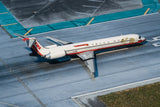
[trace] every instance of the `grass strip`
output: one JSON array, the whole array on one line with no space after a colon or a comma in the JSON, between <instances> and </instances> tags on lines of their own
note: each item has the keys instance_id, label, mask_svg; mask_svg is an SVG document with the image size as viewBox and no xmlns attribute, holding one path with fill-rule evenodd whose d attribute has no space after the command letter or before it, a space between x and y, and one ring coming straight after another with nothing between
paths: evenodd
<instances>
[{"instance_id":1,"label":"grass strip","mask_svg":"<svg viewBox=\"0 0 160 107\"><path fill-rule=\"evenodd\" d=\"M100 96L98 96L98 99L102 101L107 107L160 107L160 82L152 84L151 84L139 87L126 90L112 93L106 95Z\"/></svg>"}]
</instances>

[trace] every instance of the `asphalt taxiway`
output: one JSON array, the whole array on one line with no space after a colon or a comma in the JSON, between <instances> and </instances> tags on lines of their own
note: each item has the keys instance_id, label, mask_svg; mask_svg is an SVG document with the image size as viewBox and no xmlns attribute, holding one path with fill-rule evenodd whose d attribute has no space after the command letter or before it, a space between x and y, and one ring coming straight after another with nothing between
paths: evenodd
<instances>
[{"instance_id":1,"label":"asphalt taxiway","mask_svg":"<svg viewBox=\"0 0 160 107\"><path fill-rule=\"evenodd\" d=\"M144 16L140 16L132 18L118 20L109 22L105 22L93 25L67 29L34 35L42 44L46 45L47 43L45 36L49 36L68 41L73 42L78 42L97 39L120 35L122 34L137 33L143 36L147 39L147 43L143 45L129 48L125 50L109 53L97 56L98 72L98 77L94 79L90 79L90 77L83 66L81 60L75 60L63 62L62 63L50 64L46 61L44 59L31 56L29 56L30 51L26 48L24 42L19 38L12 39L0 28L0 36L1 34L0 43L0 106L4 107L8 107L9 105L23 107L40 107L38 106L47 107L61 107L65 105L65 107L79 107L71 98L73 96L79 95L114 87L124 85L130 83L141 81L153 78L160 77L160 35L160 14L158 13L148 15Z\"/></svg>"},{"instance_id":2,"label":"asphalt taxiway","mask_svg":"<svg viewBox=\"0 0 160 107\"><path fill-rule=\"evenodd\" d=\"M78 1L72 0L29 0L0 0L1 1L3 2L8 9L17 19L25 28L28 27L30 27L44 25L59 22L61 22L73 20L83 18L96 16L111 13L115 13L117 12L130 10L135 9L142 8L142 5L139 5L142 3L141 0L82 0Z\"/></svg>"}]
</instances>

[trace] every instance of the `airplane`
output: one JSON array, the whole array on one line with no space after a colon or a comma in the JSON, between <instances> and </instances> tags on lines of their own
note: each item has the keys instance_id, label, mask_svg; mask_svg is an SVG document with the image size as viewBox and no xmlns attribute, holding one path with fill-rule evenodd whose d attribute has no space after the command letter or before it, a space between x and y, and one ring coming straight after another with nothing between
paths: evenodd
<instances>
[{"instance_id":1,"label":"airplane","mask_svg":"<svg viewBox=\"0 0 160 107\"><path fill-rule=\"evenodd\" d=\"M83 61L85 65L89 70L92 76L93 75L95 78L96 66L97 66L95 60L95 51L106 49L114 48L119 47L130 46L134 46L143 44L146 40L145 38L137 34L130 34L113 37L106 38L102 39L87 41L85 42L73 43L65 41L50 37L48 37L46 38L53 42L53 45L46 46L44 47L39 43L35 37L25 37L21 35L17 34L16 35L22 38L26 43L28 48L29 48L34 52L35 52L42 57L43 57L46 59L50 59L50 60L72 55L76 55Z\"/></svg>"}]
</instances>

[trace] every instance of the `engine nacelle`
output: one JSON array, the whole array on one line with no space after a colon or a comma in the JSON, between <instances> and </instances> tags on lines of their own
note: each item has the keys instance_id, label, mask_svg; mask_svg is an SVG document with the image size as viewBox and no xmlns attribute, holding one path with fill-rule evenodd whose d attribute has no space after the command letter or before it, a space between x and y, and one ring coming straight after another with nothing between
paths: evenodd
<instances>
[{"instance_id":1,"label":"engine nacelle","mask_svg":"<svg viewBox=\"0 0 160 107\"><path fill-rule=\"evenodd\" d=\"M65 56L66 54L63 48L59 47L55 48L50 48L50 50L49 54L48 54L44 57L47 59L55 59L60 58Z\"/></svg>"}]
</instances>

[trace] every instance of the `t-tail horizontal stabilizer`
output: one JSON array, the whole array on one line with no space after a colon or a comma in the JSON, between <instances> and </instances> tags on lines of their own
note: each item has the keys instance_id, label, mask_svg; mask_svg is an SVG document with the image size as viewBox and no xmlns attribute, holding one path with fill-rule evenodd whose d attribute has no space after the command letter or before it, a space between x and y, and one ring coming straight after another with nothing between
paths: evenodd
<instances>
[{"instance_id":1,"label":"t-tail horizontal stabilizer","mask_svg":"<svg viewBox=\"0 0 160 107\"><path fill-rule=\"evenodd\" d=\"M61 40L54 38L50 37L46 37L47 39L51 41L57 45L61 45L59 46L64 45L71 44L71 42L69 42Z\"/></svg>"},{"instance_id":2,"label":"t-tail horizontal stabilizer","mask_svg":"<svg viewBox=\"0 0 160 107\"><path fill-rule=\"evenodd\" d=\"M33 38L29 38L19 34L14 34L17 36L22 38L22 40L26 42L27 47L31 48L33 44L36 40L36 38L32 37Z\"/></svg>"},{"instance_id":3,"label":"t-tail horizontal stabilizer","mask_svg":"<svg viewBox=\"0 0 160 107\"><path fill-rule=\"evenodd\" d=\"M36 38L32 37L28 38L30 37L26 37L18 34L14 34L22 38L22 40L26 42L27 47L31 48L32 52L35 53L35 52L42 57L47 56L45 55L49 54L49 49L47 49L40 44L37 40Z\"/></svg>"}]
</instances>

